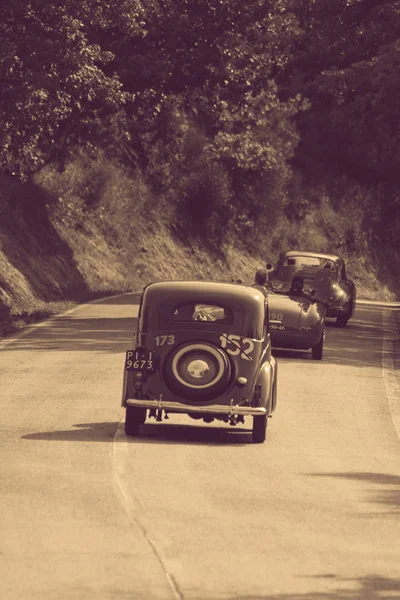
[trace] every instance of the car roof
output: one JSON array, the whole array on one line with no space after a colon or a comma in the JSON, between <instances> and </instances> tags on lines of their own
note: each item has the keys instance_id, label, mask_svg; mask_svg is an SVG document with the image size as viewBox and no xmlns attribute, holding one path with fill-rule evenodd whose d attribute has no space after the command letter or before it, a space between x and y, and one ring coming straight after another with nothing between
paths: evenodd
<instances>
[{"instance_id":1,"label":"car roof","mask_svg":"<svg viewBox=\"0 0 400 600\"><path fill-rule=\"evenodd\" d=\"M335 254L305 251L297 250L290 251L284 252L280 255L288 258L298 256L312 257L316 257L334 261L338 262L339 261L344 261L341 257Z\"/></svg>"},{"instance_id":2,"label":"car roof","mask_svg":"<svg viewBox=\"0 0 400 600\"><path fill-rule=\"evenodd\" d=\"M174 330L187 329L188 324L184 322L174 321L173 314L177 307L186 303L211 304L228 308L233 314L233 323L229 326L230 330L237 332L247 337L261 339L265 315L266 300L262 292L253 287L239 284L189 280L187 281L167 281L150 284L145 288L142 298L139 314L139 328L144 332L154 332L171 329L171 322ZM191 329L203 329L202 323L190 322ZM216 325L221 332L221 327L226 329L227 325Z\"/></svg>"},{"instance_id":3,"label":"car roof","mask_svg":"<svg viewBox=\"0 0 400 600\"><path fill-rule=\"evenodd\" d=\"M213 301L222 303L226 302L231 303L242 302L250 304L256 303L260 301L264 302L265 299L262 293L254 287L235 283L205 281L185 280L177 281L166 281L149 284L145 289L145 293L146 299L154 298L170 299L186 301L207 302Z\"/></svg>"}]
</instances>

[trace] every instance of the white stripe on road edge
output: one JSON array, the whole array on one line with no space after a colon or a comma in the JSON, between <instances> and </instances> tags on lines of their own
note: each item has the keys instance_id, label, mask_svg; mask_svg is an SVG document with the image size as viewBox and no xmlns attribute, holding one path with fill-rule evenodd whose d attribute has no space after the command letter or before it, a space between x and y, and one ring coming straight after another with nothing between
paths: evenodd
<instances>
[{"instance_id":1,"label":"white stripe on road edge","mask_svg":"<svg viewBox=\"0 0 400 600\"><path fill-rule=\"evenodd\" d=\"M394 345L394 341L396 338L396 329L395 316L392 311L388 314L382 311L383 333L382 364L382 370L390 412L398 438L400 439L400 374L397 373L394 354L395 350Z\"/></svg>"},{"instance_id":2,"label":"white stripe on road edge","mask_svg":"<svg viewBox=\"0 0 400 600\"><path fill-rule=\"evenodd\" d=\"M32 324L22 328L19 332L9 335L0 342L0 349L1 349L9 345L15 341L24 337L37 328L43 327L61 317L66 316L85 306L93 304L102 303L100 302L127 295L135 295L141 292L127 292L108 296L106 296L77 305L60 313L58 313L41 321Z\"/></svg>"},{"instance_id":3,"label":"white stripe on road edge","mask_svg":"<svg viewBox=\"0 0 400 600\"><path fill-rule=\"evenodd\" d=\"M356 299L356 308L358 304L359 305L374 306L391 309L400 309L400 302L391 302L377 301Z\"/></svg>"},{"instance_id":4,"label":"white stripe on road edge","mask_svg":"<svg viewBox=\"0 0 400 600\"><path fill-rule=\"evenodd\" d=\"M160 548L160 544L156 544L146 526L143 518L146 514L147 509L144 503L140 497L137 490L137 486L133 486L137 492L133 495L127 485L128 475L124 465L129 465L131 458L131 452L132 447L124 432L124 427L122 422L124 417L121 417L121 421L114 435L113 441L112 460L112 467L115 485L123 507L128 517L134 526L138 527L156 559L163 570L168 584L173 594L175 600L183 600L183 595L180 590L172 571L176 569L177 565L175 561L165 557L165 552Z\"/></svg>"}]
</instances>

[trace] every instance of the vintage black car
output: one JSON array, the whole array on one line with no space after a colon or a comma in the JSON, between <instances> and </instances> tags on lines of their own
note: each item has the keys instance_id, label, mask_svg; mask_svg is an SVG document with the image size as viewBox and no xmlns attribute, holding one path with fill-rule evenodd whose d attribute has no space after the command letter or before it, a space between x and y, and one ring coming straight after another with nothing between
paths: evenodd
<instances>
[{"instance_id":1,"label":"vintage black car","mask_svg":"<svg viewBox=\"0 0 400 600\"><path fill-rule=\"evenodd\" d=\"M284 292L289 289L294 276L299 276L303 277L305 289L313 291L316 298L325 304L326 316L335 318L338 326L345 326L354 313L356 300L356 288L354 283L347 278L344 260L339 255L301 251L288 251L280 254L276 267L272 270L269 276L270 283L275 291Z\"/></svg>"},{"instance_id":2,"label":"vintage black car","mask_svg":"<svg viewBox=\"0 0 400 600\"><path fill-rule=\"evenodd\" d=\"M252 438L255 443L265 442L267 419L275 409L277 400L277 363L271 352L267 302L263 294L255 288L229 283L182 281L175 282L167 281L149 285L143 293L140 305L134 347L126 352L123 385L122 405L125 409L125 431L128 436L136 436L147 417L154 417L158 421L177 413L184 413L193 419L203 419L207 424L216 419L232 425L244 422L244 417L252 417Z\"/></svg>"}]
</instances>

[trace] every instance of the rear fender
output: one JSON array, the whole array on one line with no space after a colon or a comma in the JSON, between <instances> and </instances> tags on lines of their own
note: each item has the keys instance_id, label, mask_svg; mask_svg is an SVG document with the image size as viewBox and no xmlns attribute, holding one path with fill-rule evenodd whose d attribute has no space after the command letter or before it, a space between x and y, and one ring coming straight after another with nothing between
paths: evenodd
<instances>
[{"instance_id":1,"label":"rear fender","mask_svg":"<svg viewBox=\"0 0 400 600\"><path fill-rule=\"evenodd\" d=\"M352 282L351 281L352 287L352 294L351 313L351 317L354 316L355 309L356 303L356 288L354 283Z\"/></svg>"},{"instance_id":2,"label":"rear fender","mask_svg":"<svg viewBox=\"0 0 400 600\"><path fill-rule=\"evenodd\" d=\"M135 372L131 371L124 370L123 378L122 391L122 395L121 406L126 408L126 400L132 397L132 394L136 394L140 390L135 389L135 385L137 386L137 382L135 383ZM139 385L141 389L141 384L139 384Z\"/></svg>"},{"instance_id":3,"label":"rear fender","mask_svg":"<svg viewBox=\"0 0 400 600\"><path fill-rule=\"evenodd\" d=\"M316 302L312 303L307 300L305 300L304 308L301 313L300 318L299 324L299 328L304 327L310 328L312 330L317 329L315 330L321 331L322 330L326 314L324 305L320 302ZM305 305L307 302L307 306Z\"/></svg>"},{"instance_id":4,"label":"rear fender","mask_svg":"<svg viewBox=\"0 0 400 600\"><path fill-rule=\"evenodd\" d=\"M122 392L122 396L121 405L122 407L126 407L126 400L128 397L128 378L129 372L124 369L123 377Z\"/></svg>"},{"instance_id":5,"label":"rear fender","mask_svg":"<svg viewBox=\"0 0 400 600\"><path fill-rule=\"evenodd\" d=\"M349 298L350 312L350 316L351 318L354 314L355 310L356 298L356 288L354 282L350 280L347 280Z\"/></svg>"},{"instance_id":6,"label":"rear fender","mask_svg":"<svg viewBox=\"0 0 400 600\"><path fill-rule=\"evenodd\" d=\"M269 414L274 410L276 402L276 397L274 400L274 393L276 396L276 387L277 365L276 359L271 356L270 361L266 361L262 364L257 378L256 385L259 385L261 394L259 402L259 406L264 406L267 410L267 414Z\"/></svg>"},{"instance_id":7,"label":"rear fender","mask_svg":"<svg viewBox=\"0 0 400 600\"><path fill-rule=\"evenodd\" d=\"M269 320L270 326L273 330L277 327L283 326L288 330L297 330L299 327L300 316L302 312L303 300L285 295L275 294L271 294L268 299L269 309ZM305 300L306 304L309 301Z\"/></svg>"},{"instance_id":8,"label":"rear fender","mask_svg":"<svg viewBox=\"0 0 400 600\"><path fill-rule=\"evenodd\" d=\"M276 409L277 401L277 396L278 376L278 363L274 357L273 360L274 364L273 367L274 375L273 384L272 397L272 401L271 412L272 412Z\"/></svg>"}]
</instances>

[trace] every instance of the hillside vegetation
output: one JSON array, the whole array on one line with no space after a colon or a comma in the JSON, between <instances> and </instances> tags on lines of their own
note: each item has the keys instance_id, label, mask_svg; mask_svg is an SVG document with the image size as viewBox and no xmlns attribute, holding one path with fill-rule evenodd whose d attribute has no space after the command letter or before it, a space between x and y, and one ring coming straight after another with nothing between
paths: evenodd
<instances>
[{"instance_id":1,"label":"hillside vegetation","mask_svg":"<svg viewBox=\"0 0 400 600\"><path fill-rule=\"evenodd\" d=\"M0 316L4 330L97 295L139 288L150 281L163 278L244 279L250 282L255 270L288 248L338 252L345 258L362 297L394 300L399 294L399 220L400 137L396 100L399 94L400 2L364 0L249 0L245 5L239 0L145 0L4 1L0 9L2 93L0 97Z\"/></svg>"}]
</instances>

